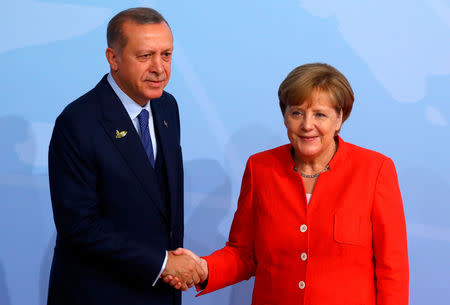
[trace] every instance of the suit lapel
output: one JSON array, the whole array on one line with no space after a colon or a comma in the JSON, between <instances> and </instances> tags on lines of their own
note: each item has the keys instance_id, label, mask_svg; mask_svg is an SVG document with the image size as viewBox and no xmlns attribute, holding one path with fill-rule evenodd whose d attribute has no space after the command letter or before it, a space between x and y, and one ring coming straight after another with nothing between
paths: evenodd
<instances>
[{"instance_id":1,"label":"suit lapel","mask_svg":"<svg viewBox=\"0 0 450 305\"><path fill-rule=\"evenodd\" d=\"M100 99L103 115L101 122L107 134L126 162L133 172L153 203L156 204L163 217L168 221L167 212L158 185L157 179L143 147L139 136L128 114L122 104L120 100L114 92L107 81L105 76L98 85L100 93ZM126 130L126 135L117 137L117 132L122 132Z\"/></svg>"},{"instance_id":2,"label":"suit lapel","mask_svg":"<svg viewBox=\"0 0 450 305\"><path fill-rule=\"evenodd\" d=\"M174 136L176 124L169 119L173 117L173 114L169 113L168 114L167 103L163 98L151 100L152 113L155 127L157 128L159 135L159 144L163 152L167 174L169 191L171 213L172 217L176 214L174 212L177 208L176 204L178 199L174 197L178 192L177 190L178 176L177 157L176 150L178 146L175 135Z\"/></svg>"}]
</instances>

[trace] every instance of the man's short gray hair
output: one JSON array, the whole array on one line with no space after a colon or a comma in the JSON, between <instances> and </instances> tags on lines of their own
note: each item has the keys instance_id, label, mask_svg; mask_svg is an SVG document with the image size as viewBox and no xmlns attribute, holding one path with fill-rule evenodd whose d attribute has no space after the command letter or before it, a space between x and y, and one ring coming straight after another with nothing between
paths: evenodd
<instances>
[{"instance_id":1,"label":"man's short gray hair","mask_svg":"<svg viewBox=\"0 0 450 305\"><path fill-rule=\"evenodd\" d=\"M155 10L151 8L143 7L137 7L135 8L131 8L120 12L113 17L109 22L107 28L107 44L109 48L112 48L121 53L123 49L127 43L127 37L123 33L123 24L130 21L139 24L159 24L164 22L170 27L164 17L160 13Z\"/></svg>"}]
</instances>

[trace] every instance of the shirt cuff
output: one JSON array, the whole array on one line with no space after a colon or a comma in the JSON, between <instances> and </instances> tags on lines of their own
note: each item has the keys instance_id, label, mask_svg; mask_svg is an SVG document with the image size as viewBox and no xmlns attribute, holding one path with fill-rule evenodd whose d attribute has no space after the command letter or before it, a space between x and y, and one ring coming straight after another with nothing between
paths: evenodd
<instances>
[{"instance_id":1,"label":"shirt cuff","mask_svg":"<svg viewBox=\"0 0 450 305\"><path fill-rule=\"evenodd\" d=\"M155 286L160 277L166 266L167 261L168 257L168 253L166 250L165 258L160 271L158 275L152 285L153 286Z\"/></svg>"}]
</instances>

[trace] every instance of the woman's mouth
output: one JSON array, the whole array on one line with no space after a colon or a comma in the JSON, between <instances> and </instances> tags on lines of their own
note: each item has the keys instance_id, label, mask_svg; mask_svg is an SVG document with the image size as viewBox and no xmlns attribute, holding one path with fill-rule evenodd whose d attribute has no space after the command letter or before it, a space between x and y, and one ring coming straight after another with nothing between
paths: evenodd
<instances>
[{"instance_id":1,"label":"woman's mouth","mask_svg":"<svg viewBox=\"0 0 450 305\"><path fill-rule=\"evenodd\" d=\"M300 136L300 138L302 141L306 141L307 142L315 140L315 139L319 137L316 136Z\"/></svg>"}]
</instances>

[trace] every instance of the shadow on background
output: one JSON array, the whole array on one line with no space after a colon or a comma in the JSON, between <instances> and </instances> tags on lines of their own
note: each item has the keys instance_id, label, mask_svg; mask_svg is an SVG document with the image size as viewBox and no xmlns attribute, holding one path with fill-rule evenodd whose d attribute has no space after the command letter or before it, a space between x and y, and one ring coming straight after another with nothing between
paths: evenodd
<instances>
[{"instance_id":1,"label":"shadow on background","mask_svg":"<svg viewBox=\"0 0 450 305\"><path fill-rule=\"evenodd\" d=\"M0 300L6 302L0 304L10 304L13 300L15 304L36 304L39 297L38 287L39 261L41 257L40 250L44 248L42 241L46 239L44 229L43 212L41 208L41 197L48 197L46 176L39 177L33 176L32 165L27 163L32 161L35 153L34 140L29 122L19 116L5 116L0 118L0 129L2 133L0 144L0 158L1 162L0 173L0 193L2 197L0 208L0 239L3 245L0 255L0 260L4 262L0 276ZM19 148L25 146L26 162L23 161L19 153ZM9 296L13 297L10 301Z\"/></svg>"},{"instance_id":2,"label":"shadow on background","mask_svg":"<svg viewBox=\"0 0 450 305\"><path fill-rule=\"evenodd\" d=\"M0 117L0 130L1 134L0 149L0 162L1 160L0 174L2 174L3 178L0 182L1 184L8 182L5 175L8 174L13 175L17 175L21 174L30 175L32 169L30 165L21 161L17 152L17 145L27 141L30 137L30 123L21 117L16 115L5 116ZM9 181L10 183L14 183L16 181Z\"/></svg>"},{"instance_id":3,"label":"shadow on background","mask_svg":"<svg viewBox=\"0 0 450 305\"><path fill-rule=\"evenodd\" d=\"M8 290L6 282L6 277L4 268L2 263L0 260L0 304L3 305L9 305L11 304Z\"/></svg>"},{"instance_id":4,"label":"shadow on background","mask_svg":"<svg viewBox=\"0 0 450 305\"><path fill-rule=\"evenodd\" d=\"M185 240L184 244L185 248L190 249L199 255L207 255L216 250L223 247L226 240L219 230L219 226L226 216L230 211L231 183L228 176L220 164L216 160L206 159L199 159L186 162L184 166L185 174ZM183 294L183 303L188 304L195 303L200 305L209 304L222 304L227 292L223 290L215 293L204 296L198 299L194 298L195 293L192 288L189 292Z\"/></svg>"},{"instance_id":5,"label":"shadow on background","mask_svg":"<svg viewBox=\"0 0 450 305\"><path fill-rule=\"evenodd\" d=\"M411 287L422 287L410 291L410 304L430 304L430 295L440 295L439 299L434 299L432 303L436 305L450 305L450 295L442 295L442 291L448 290L448 281L443 281L450 273L450 268L448 261L450 250L450 228L448 224L448 217L450 210L449 200L450 196L450 186L444 178L426 168L411 168L399 171L399 179L401 184L408 188L408 192L403 192L404 205L407 222L409 255L410 261L410 273L414 276L410 276Z\"/></svg>"},{"instance_id":6,"label":"shadow on background","mask_svg":"<svg viewBox=\"0 0 450 305\"><path fill-rule=\"evenodd\" d=\"M240 185L245 168L246 163L249 157L254 154L277 147L281 145L289 143L289 141L286 135L286 129L283 122L283 118L280 111L273 113L272 118L276 118L279 122L276 126L270 126L258 124L247 125L232 134L228 143L224 156L226 160L228 168L235 168L238 174L233 181L239 181L238 189L240 189ZM232 199L235 206L237 203L237 197ZM233 155L234 159L229 158Z\"/></svg>"},{"instance_id":7,"label":"shadow on background","mask_svg":"<svg viewBox=\"0 0 450 305\"><path fill-rule=\"evenodd\" d=\"M56 236L56 232L54 232L48 243L48 246L42 258L40 266L39 281L39 304L43 305L47 305L48 288L50 271L53 257L53 252L55 244Z\"/></svg>"},{"instance_id":8,"label":"shadow on background","mask_svg":"<svg viewBox=\"0 0 450 305\"><path fill-rule=\"evenodd\" d=\"M228 173L217 160L207 159L198 159L185 162L185 248L190 249L199 255L208 255L217 250L223 248L228 238L228 233L237 204L237 193L236 198L232 198L232 180L237 181L236 190L240 190L240 184L246 161L251 154L274 147L281 141L268 127L253 125L238 131L231 138L224 157ZM247 280L203 296L198 299L194 297L196 293L193 289L183 294L183 301L187 304L195 303L201 305L212 304L216 305L231 304L251 304L254 279ZM231 180L229 172L237 177ZM232 160L229 156L233 156Z\"/></svg>"}]
</instances>

